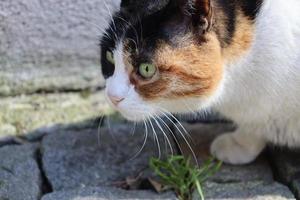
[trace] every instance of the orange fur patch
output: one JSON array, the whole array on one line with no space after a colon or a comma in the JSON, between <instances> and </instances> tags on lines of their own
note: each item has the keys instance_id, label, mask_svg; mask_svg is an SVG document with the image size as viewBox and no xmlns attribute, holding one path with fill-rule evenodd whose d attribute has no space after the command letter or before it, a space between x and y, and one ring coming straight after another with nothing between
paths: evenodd
<instances>
[{"instance_id":1,"label":"orange fur patch","mask_svg":"<svg viewBox=\"0 0 300 200\"><path fill-rule=\"evenodd\" d=\"M201 44L193 37L192 33L186 35L186 37L181 37L177 39L177 45L179 46L174 47L162 42L157 49L153 58L153 62L158 68L158 73L153 80L146 82L142 80L137 76L130 59L129 54L125 52L124 58L130 78L131 83L135 85L137 92L146 100L152 100L158 98L207 97L213 94L216 90L221 80L222 80L225 62L231 62L243 56L246 51L251 47L254 35L254 25L252 21L245 16L240 11L237 16L236 29L230 44L222 49L217 36L213 30L205 35L205 37ZM215 24L221 32L226 27L221 27L226 23Z\"/></svg>"},{"instance_id":2,"label":"orange fur patch","mask_svg":"<svg viewBox=\"0 0 300 200\"><path fill-rule=\"evenodd\" d=\"M162 43L156 52L153 62L159 69L159 79L152 83L135 87L141 96L148 100L150 99L159 98L194 97L198 97L207 96L213 93L216 89L222 77L223 71L223 63L222 61L220 45L215 34L212 33L207 35L206 40L207 41L200 45L195 41L190 38L190 42L185 38L185 43L181 43L182 46L178 47L172 47L169 45Z\"/></svg>"},{"instance_id":3,"label":"orange fur patch","mask_svg":"<svg viewBox=\"0 0 300 200\"><path fill-rule=\"evenodd\" d=\"M241 10L237 15L236 22L236 29L230 45L223 49L223 56L227 63L228 62L232 62L244 55L250 48L252 44L254 37L254 24L252 20L242 14Z\"/></svg>"}]
</instances>

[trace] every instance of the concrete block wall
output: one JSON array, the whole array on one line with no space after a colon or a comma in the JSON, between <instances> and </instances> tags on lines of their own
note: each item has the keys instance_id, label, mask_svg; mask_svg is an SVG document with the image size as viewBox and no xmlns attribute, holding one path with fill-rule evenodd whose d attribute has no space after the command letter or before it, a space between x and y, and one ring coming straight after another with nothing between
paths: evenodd
<instances>
[{"instance_id":1,"label":"concrete block wall","mask_svg":"<svg viewBox=\"0 0 300 200\"><path fill-rule=\"evenodd\" d=\"M110 17L108 10L112 12L118 9L121 0L0 0L0 96L8 96L29 93L66 90L75 90L101 86L103 82L100 71L99 58L99 38L105 28Z\"/></svg>"}]
</instances>

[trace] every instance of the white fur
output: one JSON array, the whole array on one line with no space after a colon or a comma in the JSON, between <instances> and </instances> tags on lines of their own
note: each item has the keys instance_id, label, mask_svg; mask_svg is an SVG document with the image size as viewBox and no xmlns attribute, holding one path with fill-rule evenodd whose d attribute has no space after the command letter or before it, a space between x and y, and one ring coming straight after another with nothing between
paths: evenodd
<instances>
[{"instance_id":1,"label":"white fur","mask_svg":"<svg viewBox=\"0 0 300 200\"><path fill-rule=\"evenodd\" d=\"M107 97L108 103L109 101L112 107L113 107L123 114L127 119L135 121L147 119L147 115L152 113L153 108L142 100L140 96L136 92L133 85L131 85L129 79L124 62L123 57L123 43L118 44L118 45L113 53L115 62L115 70L113 76L112 76L106 80L106 92L107 96L111 95L117 97L121 99L123 98L125 99L116 106Z\"/></svg>"},{"instance_id":2,"label":"white fur","mask_svg":"<svg viewBox=\"0 0 300 200\"><path fill-rule=\"evenodd\" d=\"M223 90L218 99L213 103L213 107L228 117L234 120L238 124L239 128L234 135L226 135L219 138L212 145L211 150L215 156L224 160L224 152L232 142L228 142L228 140L236 140L240 143L244 143L243 148L249 148L257 146L256 157L262 149L258 143L267 142L294 147L300 146L300 37L300 1L296 0L290 0L289 2L282 0L265 0L256 22L256 30L255 41L251 49L244 59L234 64L227 66ZM239 164L250 162L255 158L247 154L250 152L244 152L231 146L233 152L227 152L226 156L230 163ZM237 134L252 134L253 138L245 137L238 137ZM238 158L244 157L243 161Z\"/></svg>"},{"instance_id":3,"label":"white fur","mask_svg":"<svg viewBox=\"0 0 300 200\"><path fill-rule=\"evenodd\" d=\"M126 98L116 108L126 117L133 120L143 120L152 115L161 115L161 111L177 112L181 113L210 108L215 109L236 122L239 127L233 134L224 135L218 138L211 147L211 152L220 159L233 164L243 164L252 161L262 150L267 142L293 147L300 146L300 11L300 0L265 0L257 18L254 44L244 58L234 63L227 64L223 81L215 95L208 99L162 100L155 102L145 102L136 92L126 76L122 53L122 45L120 44L114 54L116 63L116 72L107 82L107 92Z\"/></svg>"}]
</instances>

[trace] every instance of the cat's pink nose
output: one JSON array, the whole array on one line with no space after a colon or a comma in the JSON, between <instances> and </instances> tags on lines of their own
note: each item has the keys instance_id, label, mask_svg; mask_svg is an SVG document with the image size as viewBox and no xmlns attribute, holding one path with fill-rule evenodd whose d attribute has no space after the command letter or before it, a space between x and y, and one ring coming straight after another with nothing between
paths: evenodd
<instances>
[{"instance_id":1,"label":"cat's pink nose","mask_svg":"<svg viewBox=\"0 0 300 200\"><path fill-rule=\"evenodd\" d=\"M119 97L108 94L108 96L111 102L116 106L126 98L120 97Z\"/></svg>"}]
</instances>

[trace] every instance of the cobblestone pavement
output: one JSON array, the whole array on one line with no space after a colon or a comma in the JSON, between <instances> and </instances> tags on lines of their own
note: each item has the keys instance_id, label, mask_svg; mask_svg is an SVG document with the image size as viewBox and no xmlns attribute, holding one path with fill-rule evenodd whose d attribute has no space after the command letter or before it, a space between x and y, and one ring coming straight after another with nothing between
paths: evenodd
<instances>
[{"instance_id":1,"label":"cobblestone pavement","mask_svg":"<svg viewBox=\"0 0 300 200\"><path fill-rule=\"evenodd\" d=\"M115 119L109 120L100 120L78 121L68 124L62 120L63 125L54 125L50 127L29 131L29 135L24 134L12 136L13 140L2 140L0 150L0 200L89 200L116 199L177 199L172 190L158 195L145 181L153 175L148 168L149 158L158 155L157 146L150 133L146 145L141 152L136 156L144 142L145 132L143 125L135 127L130 123ZM252 199L271 200L300 199L300 154L296 150L292 152L284 149L270 147L259 159L250 165L242 166L234 166L224 165L219 172L205 183L204 188L207 199ZM207 157L209 144L217 135L235 129L231 124L218 122L214 123L189 123L185 122L184 126L191 135L193 140L193 147L200 161ZM123 190L117 186L128 178L140 176L140 182L131 190ZM181 137L176 127L169 125L178 137L182 153L186 155L190 154L190 150ZM170 153L170 149L165 148L163 137L159 133L163 155ZM172 145L174 153L180 153L175 141ZM97 127L100 122L101 126Z\"/></svg>"}]
</instances>

